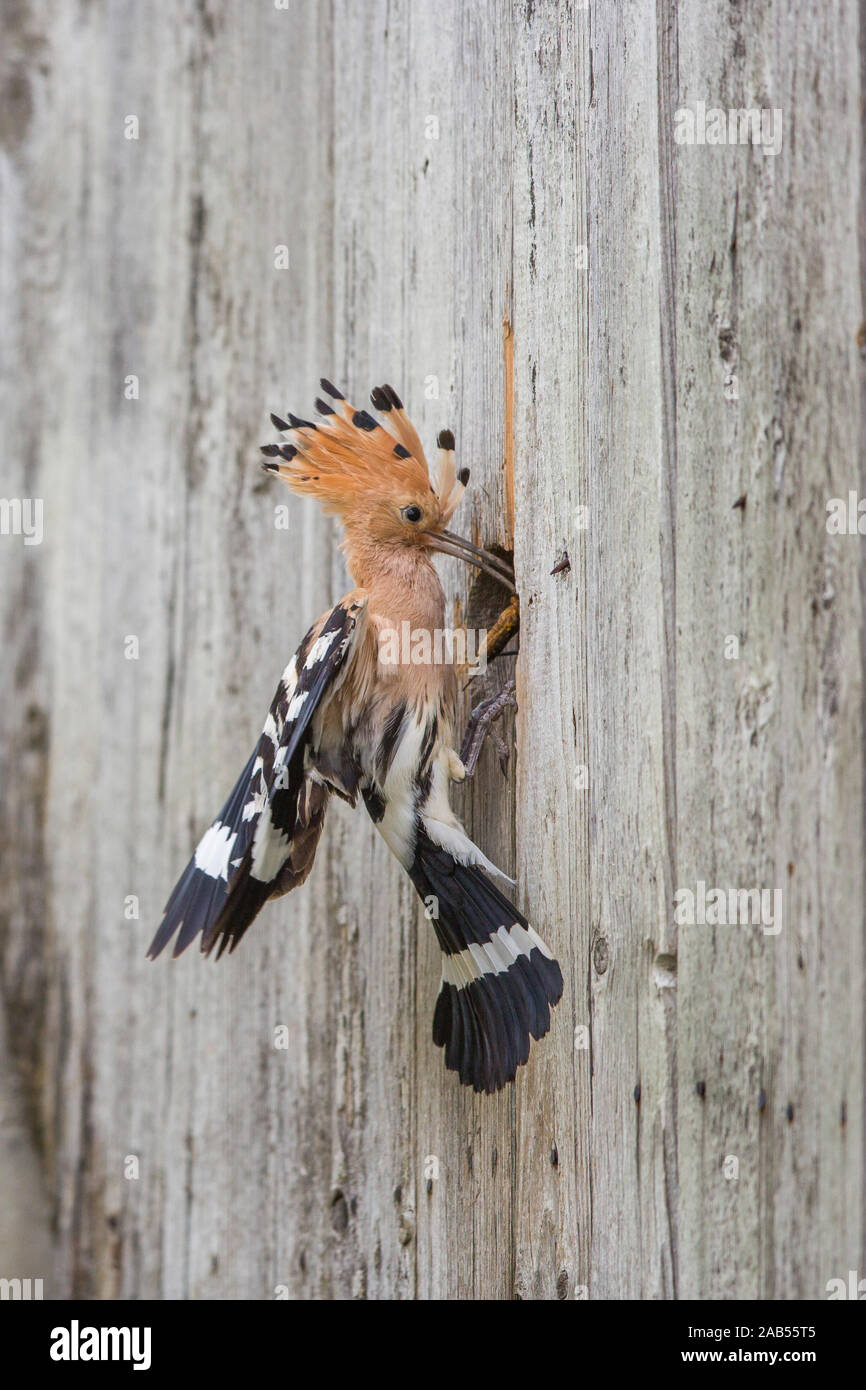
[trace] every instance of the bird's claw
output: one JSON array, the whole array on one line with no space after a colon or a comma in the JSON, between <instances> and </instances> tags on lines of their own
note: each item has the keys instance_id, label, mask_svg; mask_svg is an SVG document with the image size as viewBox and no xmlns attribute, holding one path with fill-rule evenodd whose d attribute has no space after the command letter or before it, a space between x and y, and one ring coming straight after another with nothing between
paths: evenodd
<instances>
[{"instance_id":1,"label":"bird's claw","mask_svg":"<svg viewBox=\"0 0 866 1390\"><path fill-rule=\"evenodd\" d=\"M481 701L471 712L459 757L465 769L465 777L473 776L484 742L489 734L495 746L503 775L507 775L509 751L501 736L492 726L502 715L509 705L516 708L515 682L512 678L495 694Z\"/></svg>"}]
</instances>

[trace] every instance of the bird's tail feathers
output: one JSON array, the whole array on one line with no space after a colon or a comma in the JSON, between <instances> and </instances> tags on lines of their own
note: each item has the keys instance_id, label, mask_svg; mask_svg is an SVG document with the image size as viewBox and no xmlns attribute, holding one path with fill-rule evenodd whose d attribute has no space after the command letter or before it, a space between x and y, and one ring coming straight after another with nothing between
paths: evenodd
<instances>
[{"instance_id":1,"label":"bird's tail feathers","mask_svg":"<svg viewBox=\"0 0 866 1390\"><path fill-rule=\"evenodd\" d=\"M491 874L501 879L513 887L516 881L490 860L483 853L469 838L460 823L450 823L435 819L428 814L423 816L423 827L434 845L447 851L455 861L461 864L481 867Z\"/></svg>"},{"instance_id":2,"label":"bird's tail feathers","mask_svg":"<svg viewBox=\"0 0 866 1390\"><path fill-rule=\"evenodd\" d=\"M514 1078L518 1067L528 1060L531 1039L543 1038L550 1026L550 1010L562 998L563 982L560 967L538 934L477 865L459 863L446 848L435 844L419 825L415 858L409 874L420 896L425 900L443 955L443 976L433 1020L433 1041L444 1048L446 1067L458 1072L461 1082L483 1092L495 1092Z\"/></svg>"}]
</instances>

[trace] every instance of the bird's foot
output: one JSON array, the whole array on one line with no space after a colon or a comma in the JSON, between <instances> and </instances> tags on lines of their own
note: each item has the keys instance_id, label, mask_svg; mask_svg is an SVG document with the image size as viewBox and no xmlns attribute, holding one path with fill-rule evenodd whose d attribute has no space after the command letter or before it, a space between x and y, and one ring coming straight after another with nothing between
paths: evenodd
<instances>
[{"instance_id":1,"label":"bird's foot","mask_svg":"<svg viewBox=\"0 0 866 1390\"><path fill-rule=\"evenodd\" d=\"M489 736L496 747L503 776L507 774L509 750L493 724L500 719L508 705L516 708L515 682L512 678L498 692L479 703L471 712L460 753L460 758L465 770L465 777L473 776L485 740Z\"/></svg>"}]
</instances>

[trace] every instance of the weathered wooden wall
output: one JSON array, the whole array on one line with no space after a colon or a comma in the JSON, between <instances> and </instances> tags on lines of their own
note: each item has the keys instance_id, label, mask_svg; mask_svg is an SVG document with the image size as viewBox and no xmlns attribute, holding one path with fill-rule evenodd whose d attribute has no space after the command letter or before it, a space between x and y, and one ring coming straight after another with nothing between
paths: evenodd
<instances>
[{"instance_id":1,"label":"weathered wooden wall","mask_svg":"<svg viewBox=\"0 0 866 1390\"><path fill-rule=\"evenodd\" d=\"M126 0L51 5L8 0L0 107L3 496L44 498L44 543L2 535L2 982L22 1120L31 1130L57 1238L52 1293L90 1296L447 1298L823 1297L827 1279L865 1268L863 539L826 533L825 501L865 486L861 20L857 4L398 0L179 1L147 10ZM170 884L246 757L282 665L310 619L346 587L330 523L294 500L289 534L274 528L275 492L255 467L269 409L308 409L321 372L362 395L380 379L397 383L427 438L450 424L475 482L459 523L483 542L514 550L522 607L515 761L505 784L489 752L464 812L487 850L518 872L520 900L560 956L568 986L550 1035L509 1093L487 1100L462 1092L429 1039L438 952L407 885L363 815L335 807L309 884L268 910L231 961L143 959ZM674 925L674 894L697 885L784 890L783 930ZM675 144L675 110L695 105L781 109L782 151ZM466 574L443 562L456 613L475 613Z\"/></svg>"}]
</instances>

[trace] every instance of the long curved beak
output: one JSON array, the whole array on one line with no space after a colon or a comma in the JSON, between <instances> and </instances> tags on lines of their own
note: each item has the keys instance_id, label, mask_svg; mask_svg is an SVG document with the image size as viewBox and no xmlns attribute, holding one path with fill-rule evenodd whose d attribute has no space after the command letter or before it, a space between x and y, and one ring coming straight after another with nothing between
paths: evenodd
<instances>
[{"instance_id":1,"label":"long curved beak","mask_svg":"<svg viewBox=\"0 0 866 1390\"><path fill-rule=\"evenodd\" d=\"M477 567L499 582L512 593L516 593L513 571L507 563L491 553L448 531L440 531L430 536L429 541L430 548L442 553L458 558Z\"/></svg>"}]
</instances>

